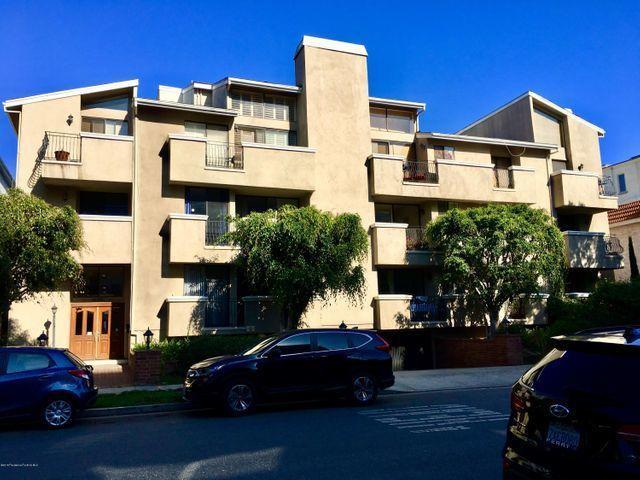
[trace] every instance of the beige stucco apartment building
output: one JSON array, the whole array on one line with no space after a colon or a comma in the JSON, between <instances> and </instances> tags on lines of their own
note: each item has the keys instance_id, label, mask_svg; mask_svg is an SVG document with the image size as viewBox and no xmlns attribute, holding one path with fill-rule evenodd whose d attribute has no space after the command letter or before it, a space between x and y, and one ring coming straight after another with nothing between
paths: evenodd
<instances>
[{"instance_id":1,"label":"beige stucco apartment building","mask_svg":"<svg viewBox=\"0 0 640 480\"><path fill-rule=\"evenodd\" d=\"M358 212L370 235L370 254L365 263L367 293L362 305L354 306L343 300L314 305L305 317L306 326L333 327L345 322L350 327L390 330L440 328L457 324L456 297L437 290L440 257L421 241L421 228L448 209L496 202L521 203L543 208L556 216L566 238L570 292L587 292L601 272L620 267L620 258L608 235L607 210L617 207L616 198L602 189L599 143L603 130L530 91L454 135L419 131L418 117L425 109L424 103L372 97L369 88L365 46L305 36L294 53L295 83L289 85L227 77L215 83L191 82L187 87L159 86L156 100L138 97L136 80L95 86L5 101L4 106L18 136L17 186L58 205L72 205L80 215L87 247L77 254L85 269L86 284L82 291L43 293L33 300L12 306L11 319L34 339L56 305L55 346L68 346L85 359L121 358L149 327L158 339L196 334L274 329L277 316L268 298L249 290L232 264L234 249L217 241L228 228L228 217L285 205L314 205L329 212ZM544 322L544 296L505 309L506 316Z\"/></svg>"}]
</instances>

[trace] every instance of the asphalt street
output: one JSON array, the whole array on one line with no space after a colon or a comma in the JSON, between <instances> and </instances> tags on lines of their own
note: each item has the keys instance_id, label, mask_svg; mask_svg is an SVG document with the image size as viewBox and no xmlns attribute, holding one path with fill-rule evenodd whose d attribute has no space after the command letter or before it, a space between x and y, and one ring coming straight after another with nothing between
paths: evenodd
<instances>
[{"instance_id":1,"label":"asphalt street","mask_svg":"<svg viewBox=\"0 0 640 480\"><path fill-rule=\"evenodd\" d=\"M79 421L73 428L61 431L45 431L34 425L0 425L0 479L190 479L349 479L501 479L501 449L503 445L509 405L509 389L500 387L421 393L381 395L376 404L368 408L356 408L333 402L262 407L252 416L241 418L225 418L210 412L158 414Z\"/></svg>"}]
</instances>

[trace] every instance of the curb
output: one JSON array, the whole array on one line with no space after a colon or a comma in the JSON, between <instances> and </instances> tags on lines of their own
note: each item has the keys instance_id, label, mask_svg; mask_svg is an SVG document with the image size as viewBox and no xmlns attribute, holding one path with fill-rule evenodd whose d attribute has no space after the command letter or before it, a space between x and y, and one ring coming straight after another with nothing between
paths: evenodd
<instances>
[{"instance_id":1,"label":"curb","mask_svg":"<svg viewBox=\"0 0 640 480\"><path fill-rule=\"evenodd\" d=\"M115 416L130 415L154 413L175 412L189 411L198 409L187 403L166 403L162 404L155 404L117 407L103 408L90 408L83 411L81 415L78 416L79 419L84 419L99 418Z\"/></svg>"}]
</instances>

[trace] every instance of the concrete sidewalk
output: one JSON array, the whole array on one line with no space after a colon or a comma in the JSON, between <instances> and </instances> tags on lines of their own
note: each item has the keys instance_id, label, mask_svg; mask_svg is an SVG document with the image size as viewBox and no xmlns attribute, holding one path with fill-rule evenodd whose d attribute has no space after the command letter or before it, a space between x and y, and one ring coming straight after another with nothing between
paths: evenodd
<instances>
[{"instance_id":1,"label":"concrete sidewalk","mask_svg":"<svg viewBox=\"0 0 640 480\"><path fill-rule=\"evenodd\" d=\"M511 386L532 365L521 365L517 366L468 368L424 370L410 371L395 371L395 385L386 391L399 393L443 390L451 390L467 388L477 388Z\"/></svg>"},{"instance_id":2,"label":"concrete sidewalk","mask_svg":"<svg viewBox=\"0 0 640 480\"><path fill-rule=\"evenodd\" d=\"M394 372L396 381L394 386L386 391L400 393L426 391L445 390L468 388L477 388L511 386L531 365L520 365L518 366L447 369L404 371ZM173 390L180 389L183 385L153 385L149 386L134 386L114 388L100 388L100 394L116 394L128 391L144 391Z\"/></svg>"}]
</instances>

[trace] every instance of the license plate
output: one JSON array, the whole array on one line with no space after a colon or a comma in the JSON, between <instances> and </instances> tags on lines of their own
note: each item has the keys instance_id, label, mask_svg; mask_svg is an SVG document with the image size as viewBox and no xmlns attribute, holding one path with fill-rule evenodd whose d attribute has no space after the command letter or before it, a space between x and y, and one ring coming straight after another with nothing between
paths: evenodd
<instances>
[{"instance_id":1,"label":"license plate","mask_svg":"<svg viewBox=\"0 0 640 480\"><path fill-rule=\"evenodd\" d=\"M580 441L580 435L579 431L572 427L558 424L552 424L549 425L547 436L547 445L555 447L574 451L578 449Z\"/></svg>"}]
</instances>

